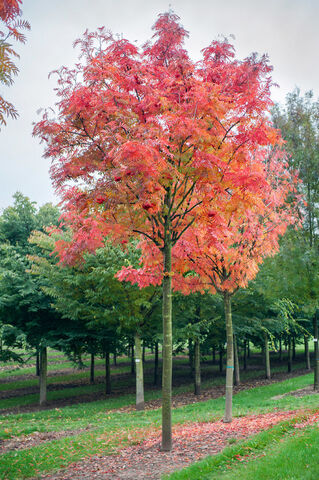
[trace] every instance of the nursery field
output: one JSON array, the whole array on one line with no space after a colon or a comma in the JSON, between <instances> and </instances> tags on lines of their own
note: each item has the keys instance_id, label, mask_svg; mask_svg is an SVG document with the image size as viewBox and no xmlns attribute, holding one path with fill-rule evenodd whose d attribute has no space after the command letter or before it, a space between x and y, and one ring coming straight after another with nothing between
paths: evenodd
<instances>
[{"instance_id":1,"label":"nursery field","mask_svg":"<svg viewBox=\"0 0 319 480\"><path fill-rule=\"evenodd\" d=\"M173 426L174 444L172 452L160 452L160 386L154 386L154 358L149 350L145 357L145 412L135 411L135 375L131 371L131 360L123 355L111 366L112 394L104 394L104 360L95 360L95 384L91 385L88 365L79 371L59 352L49 349L48 376L48 400L45 406L38 407L38 380L35 374L34 358L29 358L28 363L21 368L11 363L0 369L0 448L1 452L0 479L17 480L25 478L68 479L159 479L163 478L182 479L231 479L240 474L248 478L315 478L314 470L316 463L312 460L319 451L316 422L319 418L318 396L312 390L313 373L306 373L303 352L297 350L292 372L288 374L285 353L281 362L276 352L271 353L272 379L266 380L260 353L253 351L247 362L247 369L241 371L241 384L234 387L234 421L230 424L223 424L225 367L221 373L218 358L204 357L202 363L202 393L194 396L188 357L181 355L174 357L173 394ZM275 467L276 476L267 477L265 472L280 464L283 455L287 456L287 450L296 463L290 461L287 472Z\"/></svg>"}]
</instances>

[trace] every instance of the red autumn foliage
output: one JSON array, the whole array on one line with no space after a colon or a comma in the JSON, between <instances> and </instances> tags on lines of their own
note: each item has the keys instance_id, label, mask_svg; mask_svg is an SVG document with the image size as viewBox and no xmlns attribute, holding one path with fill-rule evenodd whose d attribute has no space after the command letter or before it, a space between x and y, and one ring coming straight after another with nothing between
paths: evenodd
<instances>
[{"instance_id":1,"label":"red autumn foliage","mask_svg":"<svg viewBox=\"0 0 319 480\"><path fill-rule=\"evenodd\" d=\"M163 420L168 422L162 448L170 449L170 439L171 329L171 286L182 289L202 288L200 276L184 281L189 269L189 259L198 248L197 239L203 238L205 247L223 252L229 244L231 232L229 220L239 228L239 220L264 206L264 192L270 192L271 184L265 168L265 151L282 146L280 134L269 122L271 71L267 58L253 54L241 61L236 59L233 46L226 40L213 42L202 51L202 60L193 62L183 45L188 33L179 23L179 17L171 12L158 15L152 39L140 48L123 38L115 38L102 27L96 33L85 32L83 39L74 42L81 48L81 60L73 69L61 68L58 72L58 92L57 116L51 120L47 113L33 130L46 144L45 155L52 160L51 174L55 187L62 197L65 209L65 220L74 232L72 242L62 241L56 245L62 261L69 263L81 261L83 250L94 251L107 235L120 243L132 237L142 238L142 269L138 272L128 269L120 274L119 278L135 276L140 286L163 283L163 332L164 338L163 371L168 372L163 377ZM102 197L106 199L101 203L95 200Z\"/></svg>"},{"instance_id":2,"label":"red autumn foliage","mask_svg":"<svg viewBox=\"0 0 319 480\"><path fill-rule=\"evenodd\" d=\"M8 86L13 83L13 76L17 75L18 69L12 59L12 57L20 57L12 47L11 42L9 43L10 38L20 42L25 43L26 39L25 35L20 31L24 29L30 29L29 23L18 18L22 15L21 8L22 0L0 0L0 73L0 83ZM18 114L12 103L8 102L0 95L0 125L6 125L6 117L17 118Z\"/></svg>"},{"instance_id":3,"label":"red autumn foliage","mask_svg":"<svg viewBox=\"0 0 319 480\"><path fill-rule=\"evenodd\" d=\"M77 211L80 221L94 214L101 223L100 231L118 240L140 234L151 240L161 251L164 247L166 225L170 223L170 241L175 245L190 226L203 229L210 228L209 218L214 219L211 241L224 236L224 210L236 210L242 201L242 191L246 192L245 206L248 208L265 184L262 160L253 153L267 145L281 145L280 135L269 123L267 112L271 103L269 93L271 68L266 57L259 58L254 54L242 61L234 60L234 48L227 40L215 41L203 51L203 59L194 64L183 47L183 39L189 35L178 23L178 17L170 13L160 15L154 27L154 38L140 49L125 39L116 39L102 28L96 33L86 32L83 39L76 42L81 48L84 61L71 70L62 67L59 71L59 99L57 120L50 120L47 115L35 126L35 133L47 142L46 155L53 160L52 175L55 186L64 199L67 222L68 211ZM96 198L106 198L102 208L97 208ZM80 187L69 186L75 179ZM84 78L82 84L77 81L79 74Z\"/></svg>"}]
</instances>

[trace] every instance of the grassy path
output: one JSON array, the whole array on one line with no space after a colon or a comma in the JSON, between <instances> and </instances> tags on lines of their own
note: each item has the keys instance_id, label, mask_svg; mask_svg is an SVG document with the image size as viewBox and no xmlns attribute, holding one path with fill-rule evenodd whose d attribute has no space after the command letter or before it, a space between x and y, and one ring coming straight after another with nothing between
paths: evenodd
<instances>
[{"instance_id":1,"label":"grassy path","mask_svg":"<svg viewBox=\"0 0 319 480\"><path fill-rule=\"evenodd\" d=\"M307 426L307 422L303 425L298 425L298 420L294 419L277 426L268 431L262 432L248 440L227 448L220 454L208 457L184 469L163 477L164 480L236 480L240 479L251 480L318 480L318 464L319 442L318 427L319 413L315 414L316 425Z\"/></svg>"}]
</instances>

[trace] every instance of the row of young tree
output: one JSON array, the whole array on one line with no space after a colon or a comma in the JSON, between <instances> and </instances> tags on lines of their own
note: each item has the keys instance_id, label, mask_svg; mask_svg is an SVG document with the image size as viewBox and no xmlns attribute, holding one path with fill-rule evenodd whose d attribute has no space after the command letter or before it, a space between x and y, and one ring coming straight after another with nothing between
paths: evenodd
<instances>
[{"instance_id":1,"label":"row of young tree","mask_svg":"<svg viewBox=\"0 0 319 480\"><path fill-rule=\"evenodd\" d=\"M87 254L83 265L79 267L60 265L56 256L52 255L57 237L44 232L43 227L58 223L59 210L51 205L46 205L37 210L35 204L17 192L13 206L5 210L1 218L1 319L1 361L10 360L24 361L14 351L14 347L23 346L39 356L40 384L40 404L46 402L46 351L48 346L62 350L80 367L84 353L91 354L91 368L90 381L94 382L94 359L97 354L106 359L106 393L111 393L110 374L110 354L117 355L135 347L137 383L137 408L143 408L143 374L142 343L157 352L155 360L154 383L158 381L158 353L162 340L160 321L161 312L160 303L161 292L159 287L148 287L142 290L129 283L119 281L114 277L124 264L138 264L140 253L133 243L125 250L108 242L94 254ZM234 338L243 353L243 362L246 366L249 342L262 348L265 356L266 376L270 379L269 343L277 348L282 356L282 342L289 346L288 369L291 370L291 362L296 342L305 341L306 365L310 368L308 340L311 330L309 320L301 318L296 305L287 299L279 301L261 294L265 286L260 284L260 275L249 290L238 293L234 301ZM220 296L196 293L186 296L176 293L174 299L173 343L177 352L187 349L194 378L195 393L200 393L200 354L216 356L218 351L222 370L224 353L225 333L222 300ZM239 383L239 369L235 370L236 383Z\"/></svg>"}]
</instances>

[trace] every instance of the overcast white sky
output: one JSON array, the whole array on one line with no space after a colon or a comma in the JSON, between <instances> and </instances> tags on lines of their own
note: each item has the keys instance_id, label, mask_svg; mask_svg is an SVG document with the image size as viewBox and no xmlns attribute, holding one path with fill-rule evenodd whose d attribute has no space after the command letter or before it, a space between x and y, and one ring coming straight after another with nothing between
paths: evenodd
<instances>
[{"instance_id":1,"label":"overcast white sky","mask_svg":"<svg viewBox=\"0 0 319 480\"><path fill-rule=\"evenodd\" d=\"M87 29L93 30L102 25L132 41L142 43L151 36L151 28L158 14L168 10L169 4L181 18L181 22L190 33L187 47L194 59L198 58L200 49L206 46L220 34L235 34L235 44L239 59L254 51L268 54L274 67L273 78L281 87L273 90L273 100L283 102L286 94L297 85L304 91L312 89L317 97L319 93L319 64L318 60L319 42L319 0L228 0L224 2L219 0L23 0L23 17L31 23L32 30L27 35L29 41L18 49L22 57L18 63L20 73L12 87L4 92L6 98L12 101L19 110L20 116L18 120L9 122L0 133L0 155L1 163L0 186L0 210L12 204L12 196L17 189L40 205L48 201L58 202L53 192L48 172L49 161L42 158L42 147L37 139L32 138L32 122L39 120L37 109L55 104L54 92L55 78L48 79L49 72L63 65L72 66L77 58L77 53L72 47L73 41Z\"/></svg>"}]
</instances>

